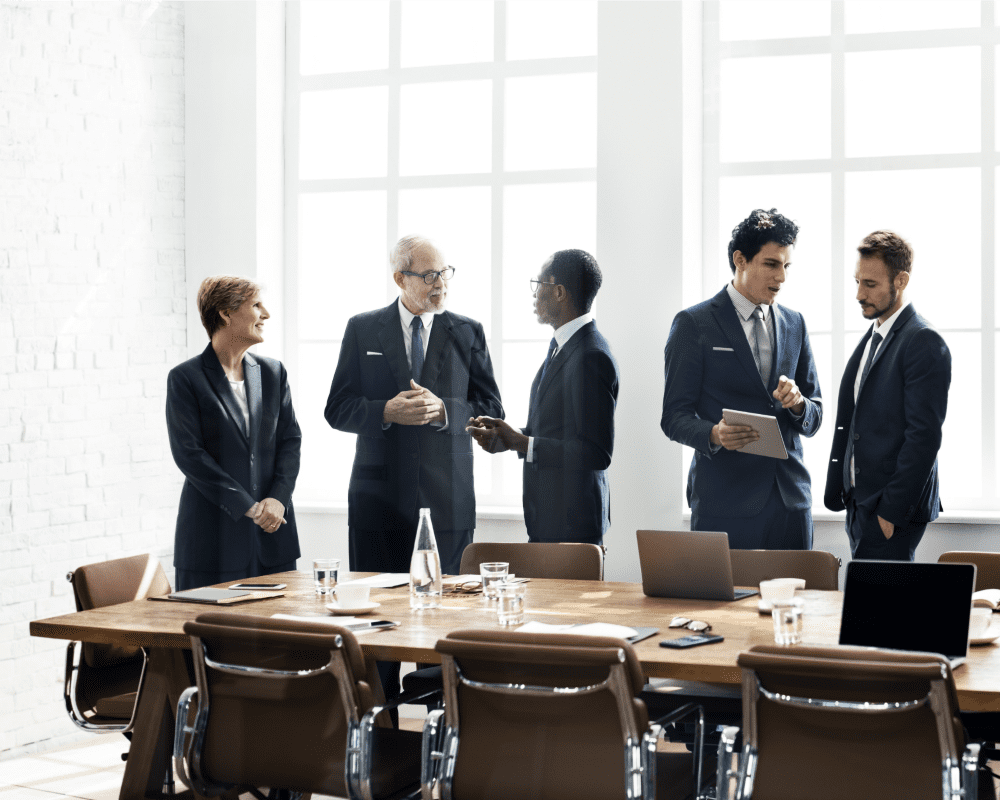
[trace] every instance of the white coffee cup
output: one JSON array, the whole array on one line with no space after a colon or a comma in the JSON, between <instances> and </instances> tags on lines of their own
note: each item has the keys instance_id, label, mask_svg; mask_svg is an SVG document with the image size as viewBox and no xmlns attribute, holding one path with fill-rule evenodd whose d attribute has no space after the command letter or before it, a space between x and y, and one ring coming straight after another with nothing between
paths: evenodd
<instances>
[{"instance_id":1,"label":"white coffee cup","mask_svg":"<svg viewBox=\"0 0 1000 800\"><path fill-rule=\"evenodd\" d=\"M773 602L785 600L791 600L798 585L798 579L784 578L762 581L759 586L762 599L769 602Z\"/></svg>"},{"instance_id":2,"label":"white coffee cup","mask_svg":"<svg viewBox=\"0 0 1000 800\"><path fill-rule=\"evenodd\" d=\"M369 602L370 587L364 584L350 583L339 583L335 591L337 600L341 607L348 608L356 608L364 605Z\"/></svg>"},{"instance_id":3,"label":"white coffee cup","mask_svg":"<svg viewBox=\"0 0 1000 800\"><path fill-rule=\"evenodd\" d=\"M988 608L973 608L971 612L969 627L970 638L979 638L985 636L992 623L993 611Z\"/></svg>"}]
</instances>

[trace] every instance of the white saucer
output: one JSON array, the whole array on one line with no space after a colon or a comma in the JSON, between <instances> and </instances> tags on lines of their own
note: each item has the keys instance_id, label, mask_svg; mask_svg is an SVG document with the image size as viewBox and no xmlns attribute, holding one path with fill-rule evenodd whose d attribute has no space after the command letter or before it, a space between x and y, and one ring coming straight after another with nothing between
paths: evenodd
<instances>
[{"instance_id":1,"label":"white saucer","mask_svg":"<svg viewBox=\"0 0 1000 800\"><path fill-rule=\"evenodd\" d=\"M773 601L760 599L758 603L758 609L760 613L771 613L773 610ZM793 598L791 602L797 605L802 606L802 601L798 598Z\"/></svg>"},{"instance_id":2,"label":"white saucer","mask_svg":"<svg viewBox=\"0 0 1000 800\"><path fill-rule=\"evenodd\" d=\"M970 645L982 645L989 644L1000 638L1000 625L991 625L983 636L977 637L970 637Z\"/></svg>"},{"instance_id":3,"label":"white saucer","mask_svg":"<svg viewBox=\"0 0 1000 800\"><path fill-rule=\"evenodd\" d=\"M326 608L334 615L360 615L369 613L380 607L380 603L374 602L370 602L353 607L344 607L335 601L326 603Z\"/></svg>"}]
</instances>

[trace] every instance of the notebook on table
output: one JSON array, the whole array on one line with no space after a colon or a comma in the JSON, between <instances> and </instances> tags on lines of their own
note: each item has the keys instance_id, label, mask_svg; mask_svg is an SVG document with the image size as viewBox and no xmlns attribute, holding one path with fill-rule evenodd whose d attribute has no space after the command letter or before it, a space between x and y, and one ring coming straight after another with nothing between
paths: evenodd
<instances>
[{"instance_id":1,"label":"notebook on table","mask_svg":"<svg viewBox=\"0 0 1000 800\"><path fill-rule=\"evenodd\" d=\"M152 597L148 599L159 601L186 602L219 605L228 605L259 600L263 600L283 596L282 592L268 591L253 591L205 588L174 592L168 595Z\"/></svg>"},{"instance_id":2,"label":"notebook on table","mask_svg":"<svg viewBox=\"0 0 1000 800\"><path fill-rule=\"evenodd\" d=\"M953 669L963 663L967 655L970 616L977 569L973 564L941 563L921 563L859 560L850 562L847 568L839 643L843 645L865 646L899 650L938 653L950 660Z\"/></svg>"},{"instance_id":3,"label":"notebook on table","mask_svg":"<svg viewBox=\"0 0 1000 800\"><path fill-rule=\"evenodd\" d=\"M724 532L639 530L637 534L639 556L644 594L651 597L660 597L732 601L757 594L757 589L734 589L728 535Z\"/></svg>"}]
</instances>

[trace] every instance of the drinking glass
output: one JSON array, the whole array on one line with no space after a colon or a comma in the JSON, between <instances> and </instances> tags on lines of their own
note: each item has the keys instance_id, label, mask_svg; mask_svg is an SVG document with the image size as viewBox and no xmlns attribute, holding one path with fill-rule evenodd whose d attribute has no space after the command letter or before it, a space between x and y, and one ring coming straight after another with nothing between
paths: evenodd
<instances>
[{"instance_id":1,"label":"drinking glass","mask_svg":"<svg viewBox=\"0 0 1000 800\"><path fill-rule=\"evenodd\" d=\"M496 584L506 581L508 574L509 562L485 562L480 564L480 571L482 582L483 593L485 597L491 600L495 600L497 596Z\"/></svg>"},{"instance_id":2,"label":"drinking glass","mask_svg":"<svg viewBox=\"0 0 1000 800\"><path fill-rule=\"evenodd\" d=\"M329 595L333 589L337 584L340 561L339 559L314 559L313 564L314 585L316 593L320 595Z\"/></svg>"},{"instance_id":3,"label":"drinking glass","mask_svg":"<svg viewBox=\"0 0 1000 800\"><path fill-rule=\"evenodd\" d=\"M521 624L524 620L525 583L517 583L499 582L494 585L498 596L497 614L499 625L506 626Z\"/></svg>"},{"instance_id":4,"label":"drinking glass","mask_svg":"<svg viewBox=\"0 0 1000 800\"><path fill-rule=\"evenodd\" d=\"M802 642L802 610L801 603L794 600L778 600L773 603L772 615L775 641L779 645L792 645Z\"/></svg>"}]
</instances>

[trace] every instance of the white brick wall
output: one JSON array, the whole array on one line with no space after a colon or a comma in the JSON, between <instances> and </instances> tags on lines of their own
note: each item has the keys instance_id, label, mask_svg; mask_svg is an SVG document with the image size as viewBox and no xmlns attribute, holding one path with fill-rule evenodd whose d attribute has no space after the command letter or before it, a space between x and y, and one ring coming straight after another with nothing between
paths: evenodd
<instances>
[{"instance_id":1,"label":"white brick wall","mask_svg":"<svg viewBox=\"0 0 1000 800\"><path fill-rule=\"evenodd\" d=\"M142 552L157 553L169 576L180 477L170 457L163 421L167 369L185 358L186 319L184 249L184 9L179 2L3 2L0 6L0 588L0 758L48 746L78 734L65 715L60 692L65 642L28 637L28 621L74 610L65 574L79 564Z\"/></svg>"}]
</instances>

